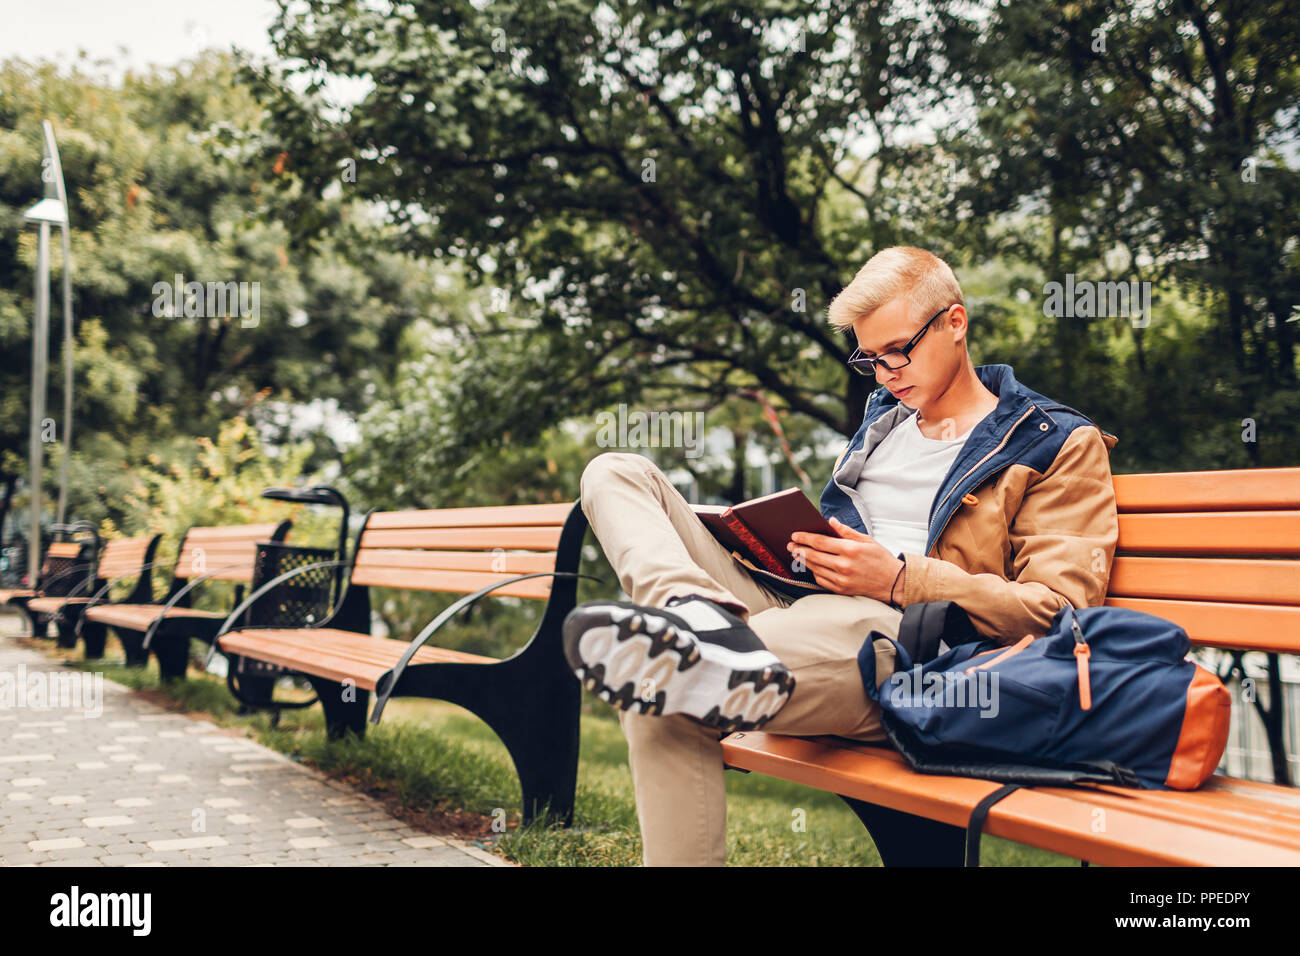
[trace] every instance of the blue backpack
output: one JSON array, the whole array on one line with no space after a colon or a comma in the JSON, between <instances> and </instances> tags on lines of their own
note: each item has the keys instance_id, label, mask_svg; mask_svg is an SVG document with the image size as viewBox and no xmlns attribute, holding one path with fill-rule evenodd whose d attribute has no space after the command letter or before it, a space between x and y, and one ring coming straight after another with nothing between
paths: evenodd
<instances>
[{"instance_id":1,"label":"blue backpack","mask_svg":"<svg viewBox=\"0 0 1300 956\"><path fill-rule=\"evenodd\" d=\"M1229 692L1215 674L1185 658L1191 645L1184 629L1153 614L1115 607L1061 608L1043 637L1028 636L1009 646L979 636L964 609L952 602L930 602L906 607L897 641L872 630L858 656L867 695L880 703L883 724L890 741L917 772L970 776L1022 785L1114 784L1149 789L1195 789L1214 773L1226 746L1231 705ZM877 687L874 640L889 639L896 649L895 673ZM938 655L940 638L951 648Z\"/></svg>"}]
</instances>

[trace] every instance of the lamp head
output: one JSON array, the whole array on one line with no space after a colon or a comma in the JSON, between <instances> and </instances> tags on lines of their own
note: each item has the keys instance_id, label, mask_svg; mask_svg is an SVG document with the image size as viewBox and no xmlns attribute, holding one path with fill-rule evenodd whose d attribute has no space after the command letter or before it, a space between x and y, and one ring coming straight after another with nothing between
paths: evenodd
<instances>
[{"instance_id":1,"label":"lamp head","mask_svg":"<svg viewBox=\"0 0 1300 956\"><path fill-rule=\"evenodd\" d=\"M341 494L332 487L320 485L300 488L271 487L264 490L261 496L268 499L299 503L319 504L341 506L344 502Z\"/></svg>"},{"instance_id":2,"label":"lamp head","mask_svg":"<svg viewBox=\"0 0 1300 956\"><path fill-rule=\"evenodd\" d=\"M60 199L47 197L39 201L24 212L24 221L34 223L45 223L63 226L67 225L67 214L65 205Z\"/></svg>"}]
</instances>

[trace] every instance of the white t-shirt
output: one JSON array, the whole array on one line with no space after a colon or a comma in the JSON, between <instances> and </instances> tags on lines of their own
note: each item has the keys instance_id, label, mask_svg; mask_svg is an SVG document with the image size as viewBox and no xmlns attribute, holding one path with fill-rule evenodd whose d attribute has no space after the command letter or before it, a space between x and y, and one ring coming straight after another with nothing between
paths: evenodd
<instances>
[{"instance_id":1,"label":"white t-shirt","mask_svg":"<svg viewBox=\"0 0 1300 956\"><path fill-rule=\"evenodd\" d=\"M856 488L867 510L870 534L892 554L925 554L930 510L934 497L973 428L953 439L929 439L920 430L915 413L890 431L865 460Z\"/></svg>"}]
</instances>

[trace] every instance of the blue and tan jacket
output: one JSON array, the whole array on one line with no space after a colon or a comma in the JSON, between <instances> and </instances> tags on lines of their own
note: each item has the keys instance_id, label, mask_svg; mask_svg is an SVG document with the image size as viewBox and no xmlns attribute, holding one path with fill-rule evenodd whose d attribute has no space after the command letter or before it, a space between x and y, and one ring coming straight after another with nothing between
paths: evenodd
<instances>
[{"instance_id":1,"label":"blue and tan jacket","mask_svg":"<svg viewBox=\"0 0 1300 956\"><path fill-rule=\"evenodd\" d=\"M1003 643L1014 643L1027 634L1044 635L1058 610L1068 604L1077 609L1103 604L1118 537L1118 519L1108 455L1118 439L1074 409L1046 397L1017 382L1009 365L993 364L974 368L982 383L999 398L997 407L973 429L931 504L926 554L899 554L906 564L899 605L951 599L964 607L979 632ZM839 457L820 500L820 512L868 534L870 516L855 489L866 458L888 432L916 412L880 386L869 397L863 422Z\"/></svg>"}]
</instances>

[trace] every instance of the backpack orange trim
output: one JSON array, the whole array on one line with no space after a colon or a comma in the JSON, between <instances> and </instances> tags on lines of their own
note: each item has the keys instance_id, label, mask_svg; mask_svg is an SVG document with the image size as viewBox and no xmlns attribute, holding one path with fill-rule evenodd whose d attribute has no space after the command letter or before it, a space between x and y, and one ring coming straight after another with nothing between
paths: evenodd
<instances>
[{"instance_id":1,"label":"backpack orange trim","mask_svg":"<svg viewBox=\"0 0 1300 956\"><path fill-rule=\"evenodd\" d=\"M1075 643L1074 650L1077 664L1080 707L1084 710L1089 710L1091 706L1090 678L1089 671L1090 649L1086 643Z\"/></svg>"},{"instance_id":2,"label":"backpack orange trim","mask_svg":"<svg viewBox=\"0 0 1300 956\"><path fill-rule=\"evenodd\" d=\"M1231 710L1231 694L1216 676L1201 666L1196 664L1196 670L1188 688L1185 716L1166 779L1166 785L1172 788L1188 790L1197 788L1213 774L1226 748Z\"/></svg>"},{"instance_id":3,"label":"backpack orange trim","mask_svg":"<svg viewBox=\"0 0 1300 956\"><path fill-rule=\"evenodd\" d=\"M1036 638L1031 634L1026 634L1018 643L1005 650L997 656L981 664L969 667L965 669L965 673L969 673L975 670L987 668L992 666L1018 653L1026 648ZM981 653L991 653L991 651Z\"/></svg>"}]
</instances>

